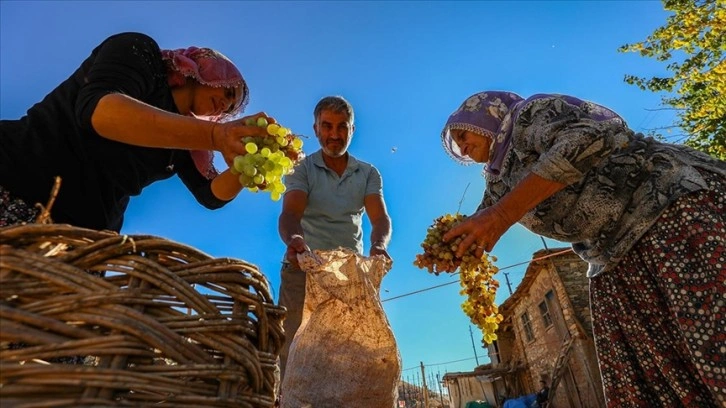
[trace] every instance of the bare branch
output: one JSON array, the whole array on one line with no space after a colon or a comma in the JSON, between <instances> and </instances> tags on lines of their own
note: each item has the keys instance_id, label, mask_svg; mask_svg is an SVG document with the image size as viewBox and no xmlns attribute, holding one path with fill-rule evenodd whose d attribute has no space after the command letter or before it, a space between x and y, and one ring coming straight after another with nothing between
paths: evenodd
<instances>
[{"instance_id":1,"label":"bare branch","mask_svg":"<svg viewBox=\"0 0 726 408\"><path fill-rule=\"evenodd\" d=\"M36 219L36 223L41 224L48 224L53 222L50 216L50 213L58 194L61 184L61 177L56 176L50 195L47 205L45 206L39 203L36 203L36 207L40 208L41 212Z\"/></svg>"},{"instance_id":2,"label":"bare branch","mask_svg":"<svg viewBox=\"0 0 726 408\"><path fill-rule=\"evenodd\" d=\"M676 142L684 141L690 137L690 135L682 133L678 133L680 134L665 135L661 135L663 138L667 140L671 140L676 139Z\"/></svg>"},{"instance_id":3,"label":"bare branch","mask_svg":"<svg viewBox=\"0 0 726 408\"><path fill-rule=\"evenodd\" d=\"M663 108L645 108L643 109L650 112L661 111L683 111L686 109L670 107L665 107Z\"/></svg>"},{"instance_id":4,"label":"bare branch","mask_svg":"<svg viewBox=\"0 0 726 408\"><path fill-rule=\"evenodd\" d=\"M665 130L675 129L680 127L677 125L671 125L667 126L652 128L647 128L644 130L648 131Z\"/></svg>"}]
</instances>

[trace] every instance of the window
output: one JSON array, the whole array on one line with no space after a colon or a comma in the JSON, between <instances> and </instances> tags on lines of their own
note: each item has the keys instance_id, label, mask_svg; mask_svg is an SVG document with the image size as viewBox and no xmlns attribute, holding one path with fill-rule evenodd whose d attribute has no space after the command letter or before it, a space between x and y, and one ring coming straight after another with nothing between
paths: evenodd
<instances>
[{"instance_id":1,"label":"window","mask_svg":"<svg viewBox=\"0 0 726 408\"><path fill-rule=\"evenodd\" d=\"M492 364L495 365L499 364L501 361L499 354L498 340L494 340L490 346L489 347L489 356Z\"/></svg>"},{"instance_id":2,"label":"window","mask_svg":"<svg viewBox=\"0 0 726 408\"><path fill-rule=\"evenodd\" d=\"M545 328L549 328L553 324L548 307L547 302L546 300L540 303L539 306L540 313L542 317L544 325Z\"/></svg>"},{"instance_id":3,"label":"window","mask_svg":"<svg viewBox=\"0 0 726 408\"><path fill-rule=\"evenodd\" d=\"M521 317L523 327L525 334L526 339L530 342L534 340L534 335L532 330L531 321L529 316L527 312L525 312Z\"/></svg>"}]
</instances>

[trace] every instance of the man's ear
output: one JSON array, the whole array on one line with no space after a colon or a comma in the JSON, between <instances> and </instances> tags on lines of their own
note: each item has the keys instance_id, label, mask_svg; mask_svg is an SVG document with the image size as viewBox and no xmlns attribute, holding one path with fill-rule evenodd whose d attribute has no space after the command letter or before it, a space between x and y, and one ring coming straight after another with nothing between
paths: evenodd
<instances>
[{"instance_id":1,"label":"man's ear","mask_svg":"<svg viewBox=\"0 0 726 408\"><path fill-rule=\"evenodd\" d=\"M351 132L350 130L351 136L355 131L355 124L354 124L352 125L351 126Z\"/></svg>"}]
</instances>

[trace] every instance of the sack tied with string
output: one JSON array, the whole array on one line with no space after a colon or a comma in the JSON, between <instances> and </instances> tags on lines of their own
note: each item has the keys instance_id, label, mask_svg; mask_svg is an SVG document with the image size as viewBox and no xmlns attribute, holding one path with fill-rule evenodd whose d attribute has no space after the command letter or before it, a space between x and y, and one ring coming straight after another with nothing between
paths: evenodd
<instances>
[{"instance_id":1,"label":"sack tied with string","mask_svg":"<svg viewBox=\"0 0 726 408\"><path fill-rule=\"evenodd\" d=\"M282 385L281 408L354 406L367 407L394 407L398 397L397 385L400 375L400 357L394 336L380 301L379 291L382 279L392 266L392 261L382 256L364 257L348 249L339 249L299 255L301 269L307 273L305 301L301 325L291 344L285 376Z\"/></svg>"}]
</instances>

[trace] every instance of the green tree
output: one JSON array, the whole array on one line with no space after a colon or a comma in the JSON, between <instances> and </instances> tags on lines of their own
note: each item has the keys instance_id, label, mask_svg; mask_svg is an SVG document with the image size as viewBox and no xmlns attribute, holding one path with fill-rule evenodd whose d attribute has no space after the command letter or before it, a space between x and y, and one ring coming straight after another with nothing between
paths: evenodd
<instances>
[{"instance_id":1,"label":"green tree","mask_svg":"<svg viewBox=\"0 0 726 408\"><path fill-rule=\"evenodd\" d=\"M619 48L619 52L639 52L641 56L650 57L667 64L666 68L673 76L645 78L629 75L625 75L625 81L646 90L668 93L661 100L678 111L678 126L690 134L684 143L726 161L726 58L726 0L663 0L664 8L674 13L668 17L665 25L655 30L646 40L633 44L627 44Z\"/></svg>"}]
</instances>

